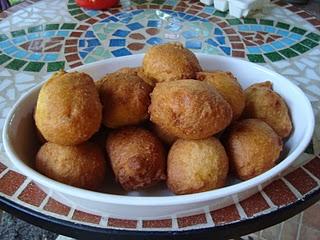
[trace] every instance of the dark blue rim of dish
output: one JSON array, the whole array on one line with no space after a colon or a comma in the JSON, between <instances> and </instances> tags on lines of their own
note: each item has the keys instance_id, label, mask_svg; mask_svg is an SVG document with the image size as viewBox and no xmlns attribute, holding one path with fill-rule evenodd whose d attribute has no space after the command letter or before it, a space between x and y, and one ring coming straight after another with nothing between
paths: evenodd
<instances>
[{"instance_id":1,"label":"dark blue rim of dish","mask_svg":"<svg viewBox=\"0 0 320 240\"><path fill-rule=\"evenodd\" d=\"M320 200L320 188L318 188L297 201L273 211L258 216L245 219L239 221L207 228L181 231L147 231L123 230L95 227L56 218L30 209L4 197L0 196L0 208L10 213L23 220L35 225L57 233L78 239L105 239L120 240L137 239L156 240L181 239L185 240L192 239L199 239L203 240L216 238L217 239L227 239L239 237L247 234L252 233L279 223L299 213L313 204Z\"/></svg>"}]
</instances>

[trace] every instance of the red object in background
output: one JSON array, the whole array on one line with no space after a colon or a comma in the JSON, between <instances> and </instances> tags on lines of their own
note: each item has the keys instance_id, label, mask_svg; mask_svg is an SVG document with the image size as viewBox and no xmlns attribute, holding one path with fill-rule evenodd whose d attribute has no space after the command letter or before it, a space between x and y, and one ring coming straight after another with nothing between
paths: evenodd
<instances>
[{"instance_id":1,"label":"red object in background","mask_svg":"<svg viewBox=\"0 0 320 240\"><path fill-rule=\"evenodd\" d=\"M106 9L112 7L118 3L120 1L118 0L76 0L76 2L79 6L90 9L97 9L95 10L102 9Z\"/></svg>"}]
</instances>

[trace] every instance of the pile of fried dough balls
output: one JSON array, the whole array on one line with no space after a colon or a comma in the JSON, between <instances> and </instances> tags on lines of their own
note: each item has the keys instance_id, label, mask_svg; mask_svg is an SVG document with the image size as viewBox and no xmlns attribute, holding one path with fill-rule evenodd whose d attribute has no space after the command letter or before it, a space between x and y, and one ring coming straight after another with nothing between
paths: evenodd
<instances>
[{"instance_id":1,"label":"pile of fried dough balls","mask_svg":"<svg viewBox=\"0 0 320 240\"><path fill-rule=\"evenodd\" d=\"M292 125L288 109L283 99L273 90L271 82L257 83L243 91L236 78L229 72L216 71L206 72L202 69L195 55L177 42L154 46L149 49L144 57L142 67L132 68L124 68L106 75L96 83L88 74L76 72L67 73L62 71L55 74L43 85L39 94L34 116L37 129L46 141L41 147L36 156L36 169L43 174L60 182L86 189L99 190L113 175L107 176L107 166L111 165L116 181L127 191L131 191L145 189L165 180L169 189L176 194L190 194L224 187L229 172L242 180L250 179L272 168L278 160L283 147L283 140L289 136L292 129ZM103 147L91 139L102 129L107 129L107 136L104 140Z\"/></svg>"}]
</instances>

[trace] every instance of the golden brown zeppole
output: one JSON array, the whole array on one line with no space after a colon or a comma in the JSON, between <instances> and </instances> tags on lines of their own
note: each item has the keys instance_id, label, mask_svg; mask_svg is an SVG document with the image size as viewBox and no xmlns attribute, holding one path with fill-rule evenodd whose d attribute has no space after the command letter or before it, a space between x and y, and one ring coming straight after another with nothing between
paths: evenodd
<instances>
[{"instance_id":1,"label":"golden brown zeppole","mask_svg":"<svg viewBox=\"0 0 320 240\"><path fill-rule=\"evenodd\" d=\"M169 145L171 145L179 138L170 133L167 129L156 124L152 124L152 129L159 138L165 143Z\"/></svg>"},{"instance_id":2,"label":"golden brown zeppole","mask_svg":"<svg viewBox=\"0 0 320 240\"><path fill-rule=\"evenodd\" d=\"M99 130L101 124L102 114L102 106L100 102L98 93L93 80L90 76L84 73L73 72L67 73L62 71L53 75L41 88L38 98L34 116L36 125L44 138L50 142L62 145L74 145L79 144L89 139L93 134Z\"/></svg>"},{"instance_id":3,"label":"golden brown zeppole","mask_svg":"<svg viewBox=\"0 0 320 240\"><path fill-rule=\"evenodd\" d=\"M151 94L151 104L149 108L150 116L150 120L159 126L166 129L171 134L183 139L200 139L207 138L219 132L229 125L232 119L232 110L230 106L219 93L205 82L190 79L188 80L184 80L168 82L158 83Z\"/></svg>"},{"instance_id":4,"label":"golden brown zeppole","mask_svg":"<svg viewBox=\"0 0 320 240\"><path fill-rule=\"evenodd\" d=\"M226 137L225 147L230 161L231 167L236 175L242 180L246 180L252 178L261 174L275 166L283 147L281 138L276 133L268 124L261 120L257 119L246 119L231 125Z\"/></svg>"},{"instance_id":5,"label":"golden brown zeppole","mask_svg":"<svg viewBox=\"0 0 320 240\"><path fill-rule=\"evenodd\" d=\"M167 43L169 44L157 45L150 48L146 53L143 60L143 72L145 76L151 79L154 79L155 82L163 82L179 80L184 79L195 79L197 72L201 71L201 67L194 53L189 50L185 48L179 43Z\"/></svg>"},{"instance_id":6,"label":"golden brown zeppole","mask_svg":"<svg viewBox=\"0 0 320 240\"><path fill-rule=\"evenodd\" d=\"M142 128L134 127L127 127L115 131L108 136L106 144L106 148L116 180L120 183L123 188L128 191L147 188L161 181L166 179L166 158L163 146L159 139L154 136L151 132Z\"/></svg>"},{"instance_id":7,"label":"golden brown zeppole","mask_svg":"<svg viewBox=\"0 0 320 240\"><path fill-rule=\"evenodd\" d=\"M280 137L284 138L290 135L292 128L292 124L288 108L285 102L281 97L281 96L272 90L272 83L268 81L267 82L254 84L245 90L246 104L243 115L246 118L257 118L262 120L269 124L276 132Z\"/></svg>"},{"instance_id":8,"label":"golden brown zeppole","mask_svg":"<svg viewBox=\"0 0 320 240\"><path fill-rule=\"evenodd\" d=\"M64 146L48 142L47 142L39 150L36 157L36 163L35 165L37 170L48 177L60 182L77 187L93 190L97 190L104 184L106 169L106 163L102 151L97 145L88 142L75 146Z\"/></svg>"},{"instance_id":9,"label":"golden brown zeppole","mask_svg":"<svg viewBox=\"0 0 320 240\"><path fill-rule=\"evenodd\" d=\"M230 105L232 109L233 113L233 120L238 119L242 113L245 106L245 96L240 84L238 82L236 78L229 72L217 71L212 72L197 72L197 79L208 83L213 86Z\"/></svg>"},{"instance_id":10,"label":"golden brown zeppole","mask_svg":"<svg viewBox=\"0 0 320 240\"><path fill-rule=\"evenodd\" d=\"M218 139L212 137L207 139L197 140L184 140L180 139L175 142L170 149L168 157L167 180L167 184L171 191L177 194L188 194L206 191L218 188L224 186L227 177L229 166L227 155L223 146Z\"/></svg>"}]
</instances>

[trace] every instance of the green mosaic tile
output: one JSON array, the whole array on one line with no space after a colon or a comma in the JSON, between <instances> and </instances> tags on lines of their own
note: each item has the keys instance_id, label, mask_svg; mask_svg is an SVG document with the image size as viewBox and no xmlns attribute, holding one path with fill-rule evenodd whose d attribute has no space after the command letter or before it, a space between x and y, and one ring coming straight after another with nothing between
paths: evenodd
<instances>
[{"instance_id":1,"label":"green mosaic tile","mask_svg":"<svg viewBox=\"0 0 320 240\"><path fill-rule=\"evenodd\" d=\"M310 48L314 48L314 47L318 46L318 43L315 42L311 40L306 38L307 39L305 39L302 41L300 43Z\"/></svg>"},{"instance_id":2,"label":"green mosaic tile","mask_svg":"<svg viewBox=\"0 0 320 240\"><path fill-rule=\"evenodd\" d=\"M227 12L224 12L216 10L213 14L213 15L221 17L225 17L227 14Z\"/></svg>"},{"instance_id":3,"label":"green mosaic tile","mask_svg":"<svg viewBox=\"0 0 320 240\"><path fill-rule=\"evenodd\" d=\"M75 16L76 19L80 21L90 18L91 17L85 14L80 14L82 15Z\"/></svg>"},{"instance_id":4,"label":"green mosaic tile","mask_svg":"<svg viewBox=\"0 0 320 240\"><path fill-rule=\"evenodd\" d=\"M238 25L243 23L239 20L241 19L226 19L230 25Z\"/></svg>"},{"instance_id":5,"label":"green mosaic tile","mask_svg":"<svg viewBox=\"0 0 320 240\"><path fill-rule=\"evenodd\" d=\"M289 48L286 49L280 50L279 52L284 56L288 58L290 58L300 55L291 49Z\"/></svg>"},{"instance_id":6,"label":"green mosaic tile","mask_svg":"<svg viewBox=\"0 0 320 240\"><path fill-rule=\"evenodd\" d=\"M10 60L12 58L4 54L1 54L0 57L0 65Z\"/></svg>"},{"instance_id":7,"label":"green mosaic tile","mask_svg":"<svg viewBox=\"0 0 320 240\"><path fill-rule=\"evenodd\" d=\"M291 48L295 50L300 53L304 53L308 51L310 49L306 47L305 46L299 43L296 44L291 46Z\"/></svg>"},{"instance_id":8,"label":"green mosaic tile","mask_svg":"<svg viewBox=\"0 0 320 240\"><path fill-rule=\"evenodd\" d=\"M265 63L265 61L263 55L257 54L247 54L247 56L249 60L250 61L256 63Z\"/></svg>"},{"instance_id":9,"label":"green mosaic tile","mask_svg":"<svg viewBox=\"0 0 320 240\"><path fill-rule=\"evenodd\" d=\"M109 58L113 56L110 51L106 50L105 50L102 55L102 57L107 58Z\"/></svg>"},{"instance_id":10,"label":"green mosaic tile","mask_svg":"<svg viewBox=\"0 0 320 240\"><path fill-rule=\"evenodd\" d=\"M72 15L75 15L83 13L83 11L82 10L78 8L79 9L72 10L68 12Z\"/></svg>"},{"instance_id":11,"label":"green mosaic tile","mask_svg":"<svg viewBox=\"0 0 320 240\"><path fill-rule=\"evenodd\" d=\"M44 26L43 25L39 25L37 26L33 26L28 28L28 33L39 32L43 31Z\"/></svg>"},{"instance_id":12,"label":"green mosaic tile","mask_svg":"<svg viewBox=\"0 0 320 240\"><path fill-rule=\"evenodd\" d=\"M28 62L23 60L17 59L15 59L12 61L7 65L6 64L6 68L12 69L14 70L18 70L22 68L22 67Z\"/></svg>"},{"instance_id":13,"label":"green mosaic tile","mask_svg":"<svg viewBox=\"0 0 320 240\"><path fill-rule=\"evenodd\" d=\"M48 63L47 70L47 72L51 72L58 71L62 69L64 69L65 62L63 61L59 61L61 62L52 62Z\"/></svg>"},{"instance_id":14,"label":"green mosaic tile","mask_svg":"<svg viewBox=\"0 0 320 240\"><path fill-rule=\"evenodd\" d=\"M64 23L61 27L60 29L66 29L73 30L76 26L78 24L74 23Z\"/></svg>"},{"instance_id":15,"label":"green mosaic tile","mask_svg":"<svg viewBox=\"0 0 320 240\"><path fill-rule=\"evenodd\" d=\"M315 41L320 42L320 35L314 33L310 33L306 35L307 37Z\"/></svg>"},{"instance_id":16,"label":"green mosaic tile","mask_svg":"<svg viewBox=\"0 0 320 240\"><path fill-rule=\"evenodd\" d=\"M80 7L76 4L69 4L68 7L68 9L75 9Z\"/></svg>"},{"instance_id":17,"label":"green mosaic tile","mask_svg":"<svg viewBox=\"0 0 320 240\"><path fill-rule=\"evenodd\" d=\"M68 4L76 3L75 2L75 0L68 0Z\"/></svg>"},{"instance_id":18,"label":"green mosaic tile","mask_svg":"<svg viewBox=\"0 0 320 240\"><path fill-rule=\"evenodd\" d=\"M153 0L152 3L155 4L162 4L166 1L164 0Z\"/></svg>"},{"instance_id":19,"label":"green mosaic tile","mask_svg":"<svg viewBox=\"0 0 320 240\"><path fill-rule=\"evenodd\" d=\"M96 34L100 41L101 40L102 41L107 39L107 35L104 33L98 33Z\"/></svg>"},{"instance_id":20,"label":"green mosaic tile","mask_svg":"<svg viewBox=\"0 0 320 240\"><path fill-rule=\"evenodd\" d=\"M276 27L284 29L289 30L290 26L290 25L285 23L279 22L276 24Z\"/></svg>"},{"instance_id":21,"label":"green mosaic tile","mask_svg":"<svg viewBox=\"0 0 320 240\"><path fill-rule=\"evenodd\" d=\"M26 34L25 30L18 30L16 31L12 31L11 33L12 37L16 37L21 36Z\"/></svg>"},{"instance_id":22,"label":"green mosaic tile","mask_svg":"<svg viewBox=\"0 0 320 240\"><path fill-rule=\"evenodd\" d=\"M42 62L29 62L27 66L24 69L24 71L39 72L40 72L43 67L46 64Z\"/></svg>"},{"instance_id":23,"label":"green mosaic tile","mask_svg":"<svg viewBox=\"0 0 320 240\"><path fill-rule=\"evenodd\" d=\"M102 47L97 47L92 53L92 55L102 56L104 52L104 48Z\"/></svg>"},{"instance_id":24,"label":"green mosaic tile","mask_svg":"<svg viewBox=\"0 0 320 240\"><path fill-rule=\"evenodd\" d=\"M84 61L86 64L89 63L95 62L99 59L97 59L91 56L87 56L85 60Z\"/></svg>"},{"instance_id":25,"label":"green mosaic tile","mask_svg":"<svg viewBox=\"0 0 320 240\"><path fill-rule=\"evenodd\" d=\"M8 37L4 34L0 34L0 42L8 39Z\"/></svg>"},{"instance_id":26,"label":"green mosaic tile","mask_svg":"<svg viewBox=\"0 0 320 240\"><path fill-rule=\"evenodd\" d=\"M297 27L293 27L290 31L301 35L304 35L307 31L303 29Z\"/></svg>"},{"instance_id":27,"label":"green mosaic tile","mask_svg":"<svg viewBox=\"0 0 320 240\"><path fill-rule=\"evenodd\" d=\"M139 5L142 4L144 4L148 2L147 0L133 0L131 1Z\"/></svg>"},{"instance_id":28,"label":"green mosaic tile","mask_svg":"<svg viewBox=\"0 0 320 240\"><path fill-rule=\"evenodd\" d=\"M55 30L59 29L59 24L47 24L45 28L45 30Z\"/></svg>"},{"instance_id":29,"label":"green mosaic tile","mask_svg":"<svg viewBox=\"0 0 320 240\"><path fill-rule=\"evenodd\" d=\"M279 53L275 52L270 52L272 53L268 53L264 54L265 56L269 58L272 62L278 61L284 59Z\"/></svg>"},{"instance_id":30,"label":"green mosaic tile","mask_svg":"<svg viewBox=\"0 0 320 240\"><path fill-rule=\"evenodd\" d=\"M243 20L245 24L257 24L257 20L253 18L244 18Z\"/></svg>"},{"instance_id":31,"label":"green mosaic tile","mask_svg":"<svg viewBox=\"0 0 320 240\"><path fill-rule=\"evenodd\" d=\"M273 26L274 22L275 21L264 19L260 19L260 24L263 25Z\"/></svg>"}]
</instances>

